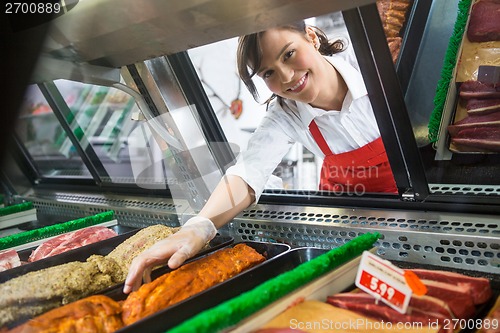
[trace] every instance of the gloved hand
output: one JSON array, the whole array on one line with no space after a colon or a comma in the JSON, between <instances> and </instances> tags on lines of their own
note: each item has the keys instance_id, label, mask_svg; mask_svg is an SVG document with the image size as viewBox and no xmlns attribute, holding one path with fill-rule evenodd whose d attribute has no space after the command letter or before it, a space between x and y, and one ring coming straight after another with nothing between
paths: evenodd
<instances>
[{"instance_id":1,"label":"gloved hand","mask_svg":"<svg viewBox=\"0 0 500 333\"><path fill-rule=\"evenodd\" d=\"M168 261L168 266L172 269L178 268L183 262L198 253L209 241L215 237L217 230L213 223L210 219L201 216L197 216L190 219L174 234L165 239L159 241L133 259L129 269L128 275L125 281L123 292L127 294L133 290L137 290L140 286L143 279L145 283L151 282L151 269Z\"/></svg>"}]
</instances>

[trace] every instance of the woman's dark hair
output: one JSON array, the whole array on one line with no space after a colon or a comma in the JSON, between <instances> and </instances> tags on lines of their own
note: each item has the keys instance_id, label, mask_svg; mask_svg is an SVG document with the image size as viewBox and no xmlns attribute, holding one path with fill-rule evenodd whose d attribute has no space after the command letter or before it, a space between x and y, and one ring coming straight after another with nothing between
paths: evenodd
<instances>
[{"instance_id":1,"label":"woman's dark hair","mask_svg":"<svg viewBox=\"0 0 500 333\"><path fill-rule=\"evenodd\" d=\"M254 33L240 37L237 50L237 63L239 75L242 80L256 101L258 101L259 95L254 83L253 83L252 79L256 74L261 65L262 57L261 38L265 31ZM325 33L320 29L314 26L310 26L314 31L318 37L320 43L319 52L324 55L331 55L343 51L347 45L340 39L330 42ZM278 27L280 29L286 29L305 34L306 32L306 27L305 22L301 21L299 22ZM267 101L267 103L275 97L274 93Z\"/></svg>"}]
</instances>

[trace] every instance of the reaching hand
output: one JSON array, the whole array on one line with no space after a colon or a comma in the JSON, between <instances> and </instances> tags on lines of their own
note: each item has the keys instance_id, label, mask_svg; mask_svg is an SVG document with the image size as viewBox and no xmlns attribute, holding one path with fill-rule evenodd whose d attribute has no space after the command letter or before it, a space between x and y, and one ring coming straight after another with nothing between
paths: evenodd
<instances>
[{"instance_id":1,"label":"reaching hand","mask_svg":"<svg viewBox=\"0 0 500 333\"><path fill-rule=\"evenodd\" d=\"M178 268L183 262L196 254L215 236L217 231L214 225L210 219L200 216L196 216L187 221L180 229L179 231L165 239L159 241L133 259L129 269L128 275L125 281L123 292L127 294L139 288L143 279L146 284L151 281L150 273L153 268L168 261L168 266L172 269Z\"/></svg>"}]
</instances>

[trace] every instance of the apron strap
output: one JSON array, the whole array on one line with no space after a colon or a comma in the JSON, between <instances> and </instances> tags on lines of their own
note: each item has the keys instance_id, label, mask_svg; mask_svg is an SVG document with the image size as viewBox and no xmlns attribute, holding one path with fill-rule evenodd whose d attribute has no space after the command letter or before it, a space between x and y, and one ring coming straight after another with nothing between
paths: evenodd
<instances>
[{"instance_id":1,"label":"apron strap","mask_svg":"<svg viewBox=\"0 0 500 333\"><path fill-rule=\"evenodd\" d=\"M320 131L314 119L313 119L309 125L309 130L312 135L314 139L325 156L328 156L333 154L326 141Z\"/></svg>"}]
</instances>

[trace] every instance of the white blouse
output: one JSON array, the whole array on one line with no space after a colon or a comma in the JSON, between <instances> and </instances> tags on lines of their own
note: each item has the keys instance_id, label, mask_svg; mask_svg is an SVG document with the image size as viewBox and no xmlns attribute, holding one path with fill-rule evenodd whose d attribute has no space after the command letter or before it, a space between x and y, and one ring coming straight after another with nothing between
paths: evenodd
<instances>
[{"instance_id":1,"label":"white blouse","mask_svg":"<svg viewBox=\"0 0 500 333\"><path fill-rule=\"evenodd\" d=\"M354 55L346 51L326 58L339 72L347 84L348 91L340 111L327 111L313 107L306 103L283 99L284 107L280 106L276 100L272 102L267 113L250 139L246 150L239 155L237 163L227 170L226 175L239 175L255 192L257 202L270 176L294 143L299 142L318 157L324 158L324 155L312 136L308 128L310 123L314 119L331 150L335 154L349 151L359 148L380 137L380 134L363 79L358 67Z\"/></svg>"}]
</instances>

